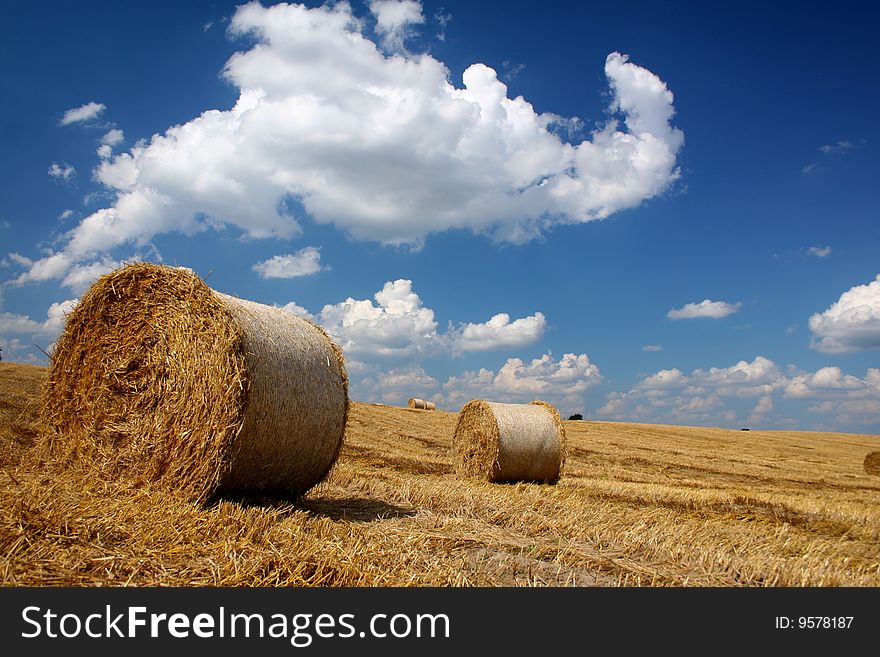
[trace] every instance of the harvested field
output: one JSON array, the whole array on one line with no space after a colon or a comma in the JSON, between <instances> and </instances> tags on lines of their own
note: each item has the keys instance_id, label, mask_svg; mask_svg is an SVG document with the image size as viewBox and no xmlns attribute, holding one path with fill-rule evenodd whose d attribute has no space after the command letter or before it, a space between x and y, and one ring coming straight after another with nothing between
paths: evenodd
<instances>
[{"instance_id":1,"label":"harvested field","mask_svg":"<svg viewBox=\"0 0 880 657\"><path fill-rule=\"evenodd\" d=\"M880 448L880 436L826 433L751 431L564 420L568 447L564 475L556 485L502 484L460 479L453 473L450 446L457 415L352 402L343 449L329 477L300 500L221 501L204 507L166 490L84 477L81 471L41 462L33 449L38 393L45 369L0 362L0 580L4 585L349 586L565 586L880 586L880 479L864 472L865 455Z\"/></svg>"}]
</instances>

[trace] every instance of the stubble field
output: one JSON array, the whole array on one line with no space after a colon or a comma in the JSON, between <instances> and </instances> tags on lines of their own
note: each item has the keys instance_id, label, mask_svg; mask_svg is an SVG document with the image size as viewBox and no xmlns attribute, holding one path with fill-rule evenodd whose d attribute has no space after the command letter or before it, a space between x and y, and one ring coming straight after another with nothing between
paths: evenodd
<instances>
[{"instance_id":1,"label":"stubble field","mask_svg":"<svg viewBox=\"0 0 880 657\"><path fill-rule=\"evenodd\" d=\"M569 454L559 484L493 484L457 477L451 466L450 444L457 414L352 402L343 449L328 479L299 500L220 500L200 508L167 491L102 479L86 470L40 460L35 423L44 368L0 362L0 582L6 586L281 586L880 586L880 477L864 473L865 454L880 449L880 436L832 433L751 431L587 421L564 421Z\"/></svg>"}]
</instances>

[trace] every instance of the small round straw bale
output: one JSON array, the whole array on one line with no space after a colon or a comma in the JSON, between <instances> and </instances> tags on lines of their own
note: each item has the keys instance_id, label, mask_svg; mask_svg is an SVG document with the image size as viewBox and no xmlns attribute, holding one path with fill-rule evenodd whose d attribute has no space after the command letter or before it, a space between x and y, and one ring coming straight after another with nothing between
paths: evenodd
<instances>
[{"instance_id":1,"label":"small round straw bale","mask_svg":"<svg viewBox=\"0 0 880 657\"><path fill-rule=\"evenodd\" d=\"M864 469L867 474L876 475L880 475L880 451L875 451L867 454L864 459Z\"/></svg>"},{"instance_id":2,"label":"small round straw bale","mask_svg":"<svg viewBox=\"0 0 880 657\"><path fill-rule=\"evenodd\" d=\"M44 389L41 416L44 447L52 456L96 468L105 476L159 484L202 502L216 495L299 495L323 479L334 463L341 447L348 408L348 380L341 352L320 327L279 309L217 293L190 270L142 263L122 267L98 279L67 318L65 330L56 344Z\"/></svg>"},{"instance_id":3,"label":"small round straw bale","mask_svg":"<svg viewBox=\"0 0 880 657\"><path fill-rule=\"evenodd\" d=\"M436 405L435 403L430 401L426 401L425 404L425 409L428 410L436 410Z\"/></svg>"},{"instance_id":4,"label":"small round straw bale","mask_svg":"<svg viewBox=\"0 0 880 657\"><path fill-rule=\"evenodd\" d=\"M474 477L493 482L525 481L555 483L560 478L565 456L565 431L558 412L552 405L537 400L529 404L512 404L473 400L462 406L453 437L454 462L456 470L460 475Z\"/></svg>"},{"instance_id":5,"label":"small round straw bale","mask_svg":"<svg viewBox=\"0 0 880 657\"><path fill-rule=\"evenodd\" d=\"M408 401L408 407L415 409L426 409L426 401L421 399L415 398L410 398Z\"/></svg>"}]
</instances>

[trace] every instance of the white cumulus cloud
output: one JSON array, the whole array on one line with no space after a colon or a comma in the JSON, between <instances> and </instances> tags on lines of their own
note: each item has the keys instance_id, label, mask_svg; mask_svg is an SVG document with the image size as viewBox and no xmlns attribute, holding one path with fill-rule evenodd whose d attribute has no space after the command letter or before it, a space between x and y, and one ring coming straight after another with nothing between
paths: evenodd
<instances>
[{"instance_id":1,"label":"white cumulus cloud","mask_svg":"<svg viewBox=\"0 0 880 657\"><path fill-rule=\"evenodd\" d=\"M92 101L81 106L65 111L60 121L60 125L69 125L75 123L87 122L96 118L107 108L104 104Z\"/></svg>"},{"instance_id":2,"label":"white cumulus cloud","mask_svg":"<svg viewBox=\"0 0 880 657\"><path fill-rule=\"evenodd\" d=\"M68 272L62 281L62 285L68 287L76 294L82 294L85 290L89 288L94 281L101 276L120 267L123 263L105 257L101 259L86 265L74 265Z\"/></svg>"},{"instance_id":3,"label":"white cumulus cloud","mask_svg":"<svg viewBox=\"0 0 880 657\"><path fill-rule=\"evenodd\" d=\"M41 323L23 315L8 313L0 313L0 332L7 334L26 335L38 335L47 336L53 339L59 335L63 329L66 318L78 302L78 298L52 303L47 310L47 319Z\"/></svg>"},{"instance_id":4,"label":"white cumulus cloud","mask_svg":"<svg viewBox=\"0 0 880 657\"><path fill-rule=\"evenodd\" d=\"M115 146L124 141L124 132L120 129L113 128L103 135L101 139L101 144L109 146Z\"/></svg>"},{"instance_id":5,"label":"white cumulus cloud","mask_svg":"<svg viewBox=\"0 0 880 657\"><path fill-rule=\"evenodd\" d=\"M381 37L383 47L390 52L406 53L405 41L411 34L413 25L425 23L421 3L414 0L370 0L369 9L376 19L376 31Z\"/></svg>"},{"instance_id":6,"label":"white cumulus cloud","mask_svg":"<svg viewBox=\"0 0 880 657\"><path fill-rule=\"evenodd\" d=\"M64 182L70 181L76 172L75 168L72 165L65 163L60 164L53 162L48 169L48 175L56 180Z\"/></svg>"},{"instance_id":7,"label":"white cumulus cloud","mask_svg":"<svg viewBox=\"0 0 880 657\"><path fill-rule=\"evenodd\" d=\"M319 223L331 223L355 238L394 244L419 244L429 234L460 227L519 244L534 238L555 224L596 221L663 193L680 176L676 160L684 135L671 123L674 112L672 93L658 76L616 52L607 55L604 68L615 118L597 127L588 139L570 144L552 130L567 121L552 113L538 113L523 96L512 97L493 69L479 62L468 67L458 85L444 64L428 54L387 54L364 33L365 25L344 2L312 8L290 3L265 7L255 2L238 7L228 27L231 36L247 38L248 48L231 56L222 73L241 93L232 110L209 110L99 163L94 176L116 200L88 216L62 237L63 253L70 265L127 244L144 246L156 235L173 232L189 235L225 224L252 238L293 238L302 231L290 205ZM375 4L387 35L414 23L417 2ZM78 108L69 120L84 120L104 109L97 104ZM391 8L404 13L389 19ZM595 74L584 69L583 80Z\"/></svg>"},{"instance_id":8,"label":"white cumulus cloud","mask_svg":"<svg viewBox=\"0 0 880 657\"><path fill-rule=\"evenodd\" d=\"M291 301L284 305L278 306L280 309L302 318L310 320L314 320L315 318L307 309Z\"/></svg>"},{"instance_id":9,"label":"white cumulus cloud","mask_svg":"<svg viewBox=\"0 0 880 657\"><path fill-rule=\"evenodd\" d=\"M696 368L689 375L676 368L661 370L645 377L626 392L615 391L607 395L605 404L597 410L600 417L615 420L722 426L746 418L750 424L784 423L783 419L774 416L777 400L816 400L807 410L811 413L831 416L836 430L876 424L878 416L870 412L880 400L880 369L870 367L863 378L845 373L837 366L824 367L814 372L805 372L790 364L785 373L773 360L758 355L752 361L742 360L729 367ZM757 402L751 407L742 408L742 402L756 398ZM731 409L728 404L741 407L741 412Z\"/></svg>"},{"instance_id":10,"label":"white cumulus cloud","mask_svg":"<svg viewBox=\"0 0 880 657\"><path fill-rule=\"evenodd\" d=\"M501 348L509 348L525 346L541 338L546 328L546 319L542 313L538 312L533 315L511 321L509 314L505 313L496 314L485 323L466 323L452 334L452 348L454 353L491 350Z\"/></svg>"},{"instance_id":11,"label":"white cumulus cloud","mask_svg":"<svg viewBox=\"0 0 880 657\"><path fill-rule=\"evenodd\" d=\"M844 374L838 366L829 366L821 368L813 373L800 373L792 377L785 386L785 396L790 398L825 397L831 396L836 397L857 392L870 391L872 386L869 381L860 379L852 375ZM871 371L867 374L870 378Z\"/></svg>"},{"instance_id":12,"label":"white cumulus cloud","mask_svg":"<svg viewBox=\"0 0 880 657\"><path fill-rule=\"evenodd\" d=\"M448 353L459 355L463 353L493 350L525 346L541 339L546 325L545 316L541 312L511 321L509 313L498 313L486 322L460 324L444 333L439 331L433 308L426 307L408 278L386 282L381 290L374 294L373 300L348 298L343 302L325 305L315 318L337 342L347 356L356 360L411 359Z\"/></svg>"},{"instance_id":13,"label":"white cumulus cloud","mask_svg":"<svg viewBox=\"0 0 880 657\"><path fill-rule=\"evenodd\" d=\"M762 356L758 356L751 362L743 360L732 366L724 368L696 369L691 376L691 381L698 385L712 388L721 396L734 396L747 397L769 394L784 385L784 376L775 363L771 360Z\"/></svg>"},{"instance_id":14,"label":"white cumulus cloud","mask_svg":"<svg viewBox=\"0 0 880 657\"><path fill-rule=\"evenodd\" d=\"M471 399L480 398L504 402L526 402L539 398L571 410L582 410L583 394L592 386L601 382L602 378L599 368L584 354L567 353L557 361L549 353L527 362L519 358L509 358L497 372L483 368L478 371L466 371L459 376L450 377L443 385L445 406L452 408L458 407Z\"/></svg>"},{"instance_id":15,"label":"white cumulus cloud","mask_svg":"<svg viewBox=\"0 0 880 657\"><path fill-rule=\"evenodd\" d=\"M256 264L252 267L263 279L278 278L292 278L310 275L321 271L320 252L318 248L309 246L302 249L293 254L277 255L265 261Z\"/></svg>"},{"instance_id":16,"label":"white cumulus cloud","mask_svg":"<svg viewBox=\"0 0 880 657\"><path fill-rule=\"evenodd\" d=\"M709 299L705 299L698 303L688 303L678 309L672 309L667 312L667 318L674 320L697 318L723 318L739 311L742 303L738 302L733 304L722 301L713 301Z\"/></svg>"},{"instance_id":17,"label":"white cumulus cloud","mask_svg":"<svg viewBox=\"0 0 880 657\"><path fill-rule=\"evenodd\" d=\"M841 353L880 348L880 273L875 280L865 285L857 285L843 293L838 300L823 312L814 314L809 319L809 326L814 335L811 345L813 349L828 353Z\"/></svg>"},{"instance_id":18,"label":"white cumulus cloud","mask_svg":"<svg viewBox=\"0 0 880 657\"><path fill-rule=\"evenodd\" d=\"M332 305L325 305L319 315L319 322L338 343L347 357L351 354L355 359L374 358L411 358L432 348L437 339L437 323L432 309L424 307L420 298L412 289L412 281L404 279L399 279L393 282L386 282L381 290L374 295L376 305L369 299L359 300L349 297L345 301Z\"/></svg>"}]
</instances>

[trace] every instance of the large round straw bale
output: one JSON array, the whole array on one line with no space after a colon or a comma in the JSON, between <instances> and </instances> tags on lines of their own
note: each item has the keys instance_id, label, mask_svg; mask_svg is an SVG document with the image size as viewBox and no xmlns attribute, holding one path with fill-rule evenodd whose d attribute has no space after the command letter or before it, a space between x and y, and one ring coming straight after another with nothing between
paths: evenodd
<instances>
[{"instance_id":1,"label":"large round straw bale","mask_svg":"<svg viewBox=\"0 0 880 657\"><path fill-rule=\"evenodd\" d=\"M410 398L408 401L408 407L415 409L426 409L426 401L418 398Z\"/></svg>"},{"instance_id":2,"label":"large round straw bale","mask_svg":"<svg viewBox=\"0 0 880 657\"><path fill-rule=\"evenodd\" d=\"M217 293L189 270L141 263L123 267L99 278L70 314L52 356L43 395L42 421L45 445L51 454L97 467L107 476L157 482L201 502L215 495L298 495L325 478L341 447L348 408L348 382L342 354L320 327L279 309Z\"/></svg>"},{"instance_id":3,"label":"large round straw bale","mask_svg":"<svg viewBox=\"0 0 880 657\"><path fill-rule=\"evenodd\" d=\"M875 451L867 454L864 459L864 469L867 474L876 475L880 475L880 451Z\"/></svg>"},{"instance_id":4,"label":"large round straw bale","mask_svg":"<svg viewBox=\"0 0 880 657\"><path fill-rule=\"evenodd\" d=\"M454 463L459 474L495 482L529 481L554 483L560 478L565 456L565 432L559 414L553 406L541 401L535 401L530 404L512 404L473 400L462 406L453 437Z\"/></svg>"}]
</instances>

